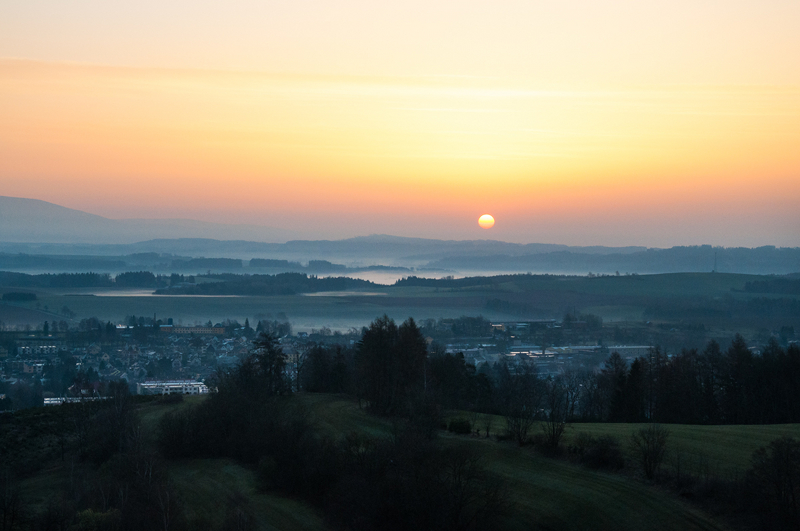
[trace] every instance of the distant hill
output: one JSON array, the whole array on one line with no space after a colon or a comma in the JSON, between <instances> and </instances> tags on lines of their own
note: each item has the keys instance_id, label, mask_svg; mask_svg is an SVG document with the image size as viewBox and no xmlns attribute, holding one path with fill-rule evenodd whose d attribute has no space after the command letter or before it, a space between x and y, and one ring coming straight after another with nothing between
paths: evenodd
<instances>
[{"instance_id":1,"label":"distant hill","mask_svg":"<svg viewBox=\"0 0 800 531\"><path fill-rule=\"evenodd\" d=\"M183 219L129 219L115 220L64 207L41 200L0 196L0 242L54 243L75 244L83 243L100 244L127 244L157 238L209 238L222 239L241 238L258 242L284 242L299 235L280 229L250 225L230 225Z\"/></svg>"},{"instance_id":2,"label":"distant hill","mask_svg":"<svg viewBox=\"0 0 800 531\"><path fill-rule=\"evenodd\" d=\"M608 274L621 273L639 273L710 272L714 270L719 272L757 274L788 274L800 271L800 248L777 248L773 246L754 248L727 248L704 245L700 246L674 247L667 249L651 249L630 253L587 254L575 250L517 256L503 255L481 256L452 256L432 261L427 266L435 268L455 269L461 271L556 272L585 274L589 272Z\"/></svg>"},{"instance_id":3,"label":"distant hill","mask_svg":"<svg viewBox=\"0 0 800 531\"><path fill-rule=\"evenodd\" d=\"M167 270L174 259L223 258L246 261L254 259L302 262L325 260L357 268L376 265L421 268L466 274L494 272L529 272L584 274L589 273L652 273L713 271L728 272L759 274L787 274L800 272L800 248L725 248L706 245L660 249L637 246L621 247L589 246L585 247L538 243L521 244L490 240L445 240L376 235L362 236L339 240L301 240L286 231L247 225L226 225L187 220L113 220L41 201L0 196L0 270L78 271ZM63 259L41 257L58 254ZM108 257L99 262L91 257ZM294 265L285 270L298 270Z\"/></svg>"},{"instance_id":4,"label":"distant hill","mask_svg":"<svg viewBox=\"0 0 800 531\"><path fill-rule=\"evenodd\" d=\"M596 249L570 247L566 250L531 252L537 245L507 244L503 242L460 242L433 240L398 241L395 246L372 245L373 237L380 242L386 237L377 236L335 241L291 241L283 244L203 239L163 239L118 245L0 243L0 271L78 272L88 271L113 273L144 270L162 273L178 272L201 273L207 270L248 273L304 272L310 274L353 274L358 272L383 270L422 275L478 275L528 272L584 275L590 272L598 274L709 272L788 275L800 273L800 248L732 248L697 246L639 250L606 248ZM507 253L492 254L496 249Z\"/></svg>"},{"instance_id":5,"label":"distant hill","mask_svg":"<svg viewBox=\"0 0 800 531\"><path fill-rule=\"evenodd\" d=\"M645 247L573 247L557 244L520 244L491 240L443 240L377 235L363 236L340 240L298 240L300 234L281 229L249 225L230 225L183 219L111 219L35 199L0 196L0 241L3 252L20 252L29 254L120 255L144 252L154 252L194 256L248 258L252 255L278 255L289 258L342 258L354 260L381 258L418 262L424 262L451 256L481 256L502 255L517 256L564 251L573 251L591 254L627 253L642 251ZM26 246L18 248L8 245L14 243L43 244L34 248Z\"/></svg>"}]
</instances>

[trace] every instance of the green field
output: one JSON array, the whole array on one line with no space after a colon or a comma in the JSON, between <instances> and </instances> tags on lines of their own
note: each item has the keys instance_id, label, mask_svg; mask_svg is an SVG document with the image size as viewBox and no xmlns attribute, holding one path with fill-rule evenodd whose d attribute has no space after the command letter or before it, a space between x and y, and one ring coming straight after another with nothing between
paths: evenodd
<instances>
[{"instance_id":1,"label":"green field","mask_svg":"<svg viewBox=\"0 0 800 531\"><path fill-rule=\"evenodd\" d=\"M192 460L176 462L170 465L170 480L180 493L186 512L187 519L196 525L200 523L218 529L224 520L226 503L235 499L245 500L247 511L259 525L257 529L289 531L301 530L324 529L323 521L315 509L303 502L258 491L257 480L254 472L226 459Z\"/></svg>"},{"instance_id":2,"label":"green field","mask_svg":"<svg viewBox=\"0 0 800 531\"><path fill-rule=\"evenodd\" d=\"M368 325L375 317L385 313L399 322L412 316L418 319L482 314L491 319L504 320L511 316L484 308L485 300L472 297L447 296L443 297L418 297L405 295L401 298L380 296L263 296L221 297L199 296L130 296L120 295L98 296L63 294L43 290L37 292L39 307L58 311L65 305L76 314L74 321L94 316L114 322L122 322L126 316L157 316L165 319L171 316L176 323L190 325L207 321L220 322L226 319L237 319L242 323L246 317L252 321L272 318L279 313L285 313L297 332L325 326L341 330ZM56 313L39 311L29 317L30 324L40 324L45 320L60 320L65 318ZM36 304L29 303L17 306L33 310ZM1 305L9 312L15 312L9 305ZM4 322L12 323L14 319L7 317Z\"/></svg>"},{"instance_id":3,"label":"green field","mask_svg":"<svg viewBox=\"0 0 800 531\"><path fill-rule=\"evenodd\" d=\"M543 457L529 447L521 448L511 443L499 443L491 439L469 436L456 436L442 432L446 445L467 445L481 454L484 466L504 479L508 487L509 499L513 508L512 524L515 529L644 529L727 529L724 525L669 493L625 476L593 471L565 461ZM354 430L366 431L373 435L389 435L391 426L389 422L366 414L350 399L325 395L308 395L303 397L317 422L326 432L339 434ZM732 438L725 441L715 452L723 453L738 443ZM502 425L502 417L493 417L493 432L497 433ZM620 435L626 426L608 425ZM693 427L684 427L688 437ZM742 438L746 438L750 431L746 429ZM601 429L602 425L587 425ZM732 427L735 433L740 427Z\"/></svg>"},{"instance_id":4,"label":"green field","mask_svg":"<svg viewBox=\"0 0 800 531\"><path fill-rule=\"evenodd\" d=\"M668 451L664 466L671 473L680 465L682 472L702 477L708 475L728 479L741 478L750 466L750 459L755 450L782 436L791 436L800 439L800 425L796 424L783 425L701 426L679 425L663 425L669 430ZM585 432L595 436L610 435L618 438L628 459L632 460L627 443L631 434L646 426L631 424L574 424L569 426L566 434L565 443L569 444L579 432Z\"/></svg>"},{"instance_id":5,"label":"green field","mask_svg":"<svg viewBox=\"0 0 800 531\"><path fill-rule=\"evenodd\" d=\"M782 436L800 438L800 424L766 425L694 425L666 424L662 426L669 431L668 449L663 468L673 474L679 466L681 473L702 477L715 477L725 479L741 478L749 468L752 454L757 449ZM631 453L629 445L632 433L647 427L647 424L603 423L572 423L567 425L562 440L564 447L572 445L579 433L585 433L595 437L611 436L617 439L627 462L634 466L634 457ZM463 412L454 412L449 414L448 418L460 417L470 419L484 434L484 427L488 420L491 424L491 432L495 434L501 431L505 425L504 417ZM530 431L531 436L541 433L541 427L537 425Z\"/></svg>"},{"instance_id":6,"label":"green field","mask_svg":"<svg viewBox=\"0 0 800 531\"><path fill-rule=\"evenodd\" d=\"M467 439L458 443L471 445L481 451L488 469L500 475L506 482L510 491L515 527L519 529L609 529L624 530L651 529L655 530L682 529L726 529L723 525L672 495L622 476L587 470L563 461L548 459L537 455L530 450L517 448L512 444L500 444L484 439Z\"/></svg>"}]
</instances>

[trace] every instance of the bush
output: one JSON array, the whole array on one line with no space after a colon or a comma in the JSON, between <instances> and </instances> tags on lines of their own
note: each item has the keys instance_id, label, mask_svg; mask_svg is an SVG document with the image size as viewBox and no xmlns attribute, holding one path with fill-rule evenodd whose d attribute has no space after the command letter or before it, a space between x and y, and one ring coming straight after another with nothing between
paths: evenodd
<instances>
[{"instance_id":1,"label":"bush","mask_svg":"<svg viewBox=\"0 0 800 531\"><path fill-rule=\"evenodd\" d=\"M569 452L577 457L578 461L582 464L593 469L601 469L618 470L624 468L624 458L618 440L614 437L606 435L605 436L595 437L584 432L579 432L576 437L574 444L569 447Z\"/></svg>"},{"instance_id":2,"label":"bush","mask_svg":"<svg viewBox=\"0 0 800 531\"><path fill-rule=\"evenodd\" d=\"M639 461L645 476L650 480L654 479L664 458L666 452L666 448L669 432L666 428L652 423L649 427L641 429L632 434L631 443L631 447L632 451Z\"/></svg>"},{"instance_id":3,"label":"bush","mask_svg":"<svg viewBox=\"0 0 800 531\"><path fill-rule=\"evenodd\" d=\"M800 441L793 438L784 436L771 442L767 448L763 447L755 451L752 457L752 465L748 479L758 493L762 507L762 513L768 521L762 522L765 528L775 528L796 529L800 528Z\"/></svg>"},{"instance_id":4,"label":"bush","mask_svg":"<svg viewBox=\"0 0 800 531\"><path fill-rule=\"evenodd\" d=\"M472 433L472 426L469 420L461 418L456 418L451 420L448 426L448 431L458 434L464 435Z\"/></svg>"}]
</instances>

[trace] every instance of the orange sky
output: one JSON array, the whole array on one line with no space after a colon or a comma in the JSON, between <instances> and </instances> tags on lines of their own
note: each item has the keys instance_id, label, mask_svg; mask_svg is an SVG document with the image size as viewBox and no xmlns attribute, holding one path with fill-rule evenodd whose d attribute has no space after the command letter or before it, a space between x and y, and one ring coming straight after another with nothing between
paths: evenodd
<instances>
[{"instance_id":1,"label":"orange sky","mask_svg":"<svg viewBox=\"0 0 800 531\"><path fill-rule=\"evenodd\" d=\"M433 8L421 2L383 5L349 0L334 10L325 2L232 3L223 13L203 2L165 8L150 0L126 9L88 0L76 0L43 10L44 2L8 2L0 6L0 195L36 198L110 217L181 217L221 222L260 224L303 231L310 237L338 238L378 232L409 236L601 245L800 245L800 37L792 29L800 14L797 2L680 2L667 8L653 2L614 2L602 11L591 2L508 2L501 10L487 2L445 2ZM491 212L498 223L488 232L477 227L477 217Z\"/></svg>"}]
</instances>

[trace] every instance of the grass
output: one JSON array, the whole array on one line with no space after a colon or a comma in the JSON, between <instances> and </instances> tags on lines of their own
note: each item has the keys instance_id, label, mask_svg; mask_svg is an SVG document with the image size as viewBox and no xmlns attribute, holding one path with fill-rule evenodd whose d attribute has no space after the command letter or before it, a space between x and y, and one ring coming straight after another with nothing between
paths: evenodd
<instances>
[{"instance_id":1,"label":"grass","mask_svg":"<svg viewBox=\"0 0 800 531\"><path fill-rule=\"evenodd\" d=\"M498 443L492 439L443 435L444 444L466 446L480 453L485 468L502 477L506 483L512 508L511 525L516 529L599 529L632 530L646 528L656 530L701 530L726 529L723 525L671 494L624 476L592 471L564 461L545 458L526 448L522 448L510 443ZM319 428L331 435L340 435L352 431L365 432L373 436L388 437L393 426L389 420L369 415L352 400L346 397L326 395L305 395L301 397ZM490 416L492 433L497 433L502 427L503 417ZM470 418L469 414L460 413L462 417Z\"/></svg>"},{"instance_id":2,"label":"grass","mask_svg":"<svg viewBox=\"0 0 800 531\"><path fill-rule=\"evenodd\" d=\"M225 519L227 505L238 501L257 524L257 529L270 530L304 530L325 529L322 519L312 507L305 503L259 491L255 473L227 459L215 459L211 460L188 460L170 463L170 480L180 493L186 512L187 519L191 522L202 523L209 527L218 528Z\"/></svg>"},{"instance_id":3,"label":"grass","mask_svg":"<svg viewBox=\"0 0 800 531\"><path fill-rule=\"evenodd\" d=\"M724 479L742 477L750 467L751 456L755 450L782 436L800 437L800 424L758 425L697 425L663 424L669 432L667 455L663 466L670 472L674 472L676 467L680 467L681 472L703 477L715 476ZM648 426L647 424L603 423L569 423L564 433L562 443L565 447L571 445L581 432L594 436L611 436L617 439L627 462L633 463L634 457L630 449L631 434ZM473 423L473 432L477 427L485 436L485 423L490 422L492 436L501 433L506 421L500 416L451 411L447 419L458 417L470 419ZM535 435L542 433L540 426L535 425L529 433Z\"/></svg>"},{"instance_id":4,"label":"grass","mask_svg":"<svg viewBox=\"0 0 800 531\"><path fill-rule=\"evenodd\" d=\"M486 302L482 299L455 297L424 298L420 297L353 297L259 296L237 297L175 296L66 296L38 290L40 307L48 306L52 311L66 306L76 314L75 321L94 316L104 320L120 322L128 315L151 316L155 314L160 318L172 317L176 323L191 324L209 321L219 322L225 319L236 319L243 323L245 318L253 320L268 318L282 312L286 314L296 330L307 330L325 325L335 329L359 328L368 324L378 316L385 313L396 320L402 321L411 316L418 318L458 317L467 314L471 315L482 314L490 318L500 320L510 318L505 314L488 311L483 307ZM35 325L48 318L48 314L37 314ZM49 321L64 319L54 314L49 316Z\"/></svg>"},{"instance_id":5,"label":"grass","mask_svg":"<svg viewBox=\"0 0 800 531\"><path fill-rule=\"evenodd\" d=\"M170 481L180 494L188 520L199 526L219 528L225 518L227 506L237 501L256 522L258 530L304 530L325 529L322 519L314 508L305 503L268 493L259 490L255 472L228 459L192 459L167 462ZM204 396L191 396L176 404L167 404L156 400L142 405L138 411L143 430L150 438L145 442L154 448L158 422L164 414L195 406L210 397Z\"/></svg>"},{"instance_id":6,"label":"grass","mask_svg":"<svg viewBox=\"0 0 800 531\"><path fill-rule=\"evenodd\" d=\"M642 483L628 476L595 471L561 460L542 457L529 447L520 448L510 443L499 443L491 439L443 434L444 444L466 446L480 453L485 468L505 479L512 507L510 524L516 529L604 529L703 530L726 529L725 525L668 492ZM249 513L263 529L323 529L324 525L318 513L302 502L260 492L253 472L227 459L178 461L170 464L170 476L187 507L187 516L194 521L218 526L224 517L227 500L243 499ZM744 474L753 450L782 435L800 436L800 426L698 426L670 425L670 449L679 449L688 468L692 462L705 462L719 474ZM390 420L370 415L353 400L342 396L308 394L296 396L320 431L334 437L356 431L376 437L389 437L393 428ZM630 424L573 424L568 427L564 440L567 445L581 431L596 435L613 435L622 442L623 451L628 453L627 441L631 433L643 426ZM143 407L142 423L152 427L168 409L185 407L206 397L195 397L176 405L148 404ZM491 416L492 433L498 433L503 427L503 417ZM454 413L454 415L470 418L470 414ZM478 424L483 429L484 417Z\"/></svg>"},{"instance_id":7,"label":"grass","mask_svg":"<svg viewBox=\"0 0 800 531\"><path fill-rule=\"evenodd\" d=\"M512 529L597 529L636 530L646 528L656 530L704 530L725 529L724 525L673 495L657 488L645 485L629 477L590 470L562 460L548 459L537 454L529 447L521 448L511 443L499 443L491 439L443 434L444 444L465 446L479 452L485 467L505 480L512 509L510 514ZM353 430L364 431L379 436L387 436L391 431L391 422L370 416L349 398L326 395L306 395L300 397L308 406L318 424L331 433L345 433ZM496 433L501 427L502 417L490 417L494 424L491 432Z\"/></svg>"},{"instance_id":8,"label":"grass","mask_svg":"<svg viewBox=\"0 0 800 531\"><path fill-rule=\"evenodd\" d=\"M529 450L505 443L501 444L485 439L466 438L461 444L466 444L480 451L486 467L506 480L513 505L513 521L517 529L603 529L700 530L725 529L722 525L692 506L661 490L643 485L627 477L588 470L564 461L544 458Z\"/></svg>"},{"instance_id":9,"label":"grass","mask_svg":"<svg viewBox=\"0 0 800 531\"><path fill-rule=\"evenodd\" d=\"M310 530L325 529L323 521L317 510L303 502L263 492L259 489L255 472L228 459L196 459L166 462L169 481L178 492L189 524L198 529L209 528L219 529L225 518L228 507L235 503L254 519L257 529L266 531L277 530ZM33 513L41 513L53 502L61 499L71 481L82 481L92 476L91 465L80 462L71 453L63 463L52 450L41 464L42 468L22 479L20 483L22 493L28 507ZM165 413L191 407L209 398L204 396L185 397L181 403L167 403L154 399L138 403L137 409L146 445L151 451L155 451L155 439L158 422ZM30 409L19 412L25 425L35 427L45 424L64 410L54 407ZM40 436L32 436L25 442L28 452L32 451L31 443L44 444Z\"/></svg>"},{"instance_id":10,"label":"grass","mask_svg":"<svg viewBox=\"0 0 800 531\"><path fill-rule=\"evenodd\" d=\"M305 394L300 395L302 402L311 416L310 418L315 427L322 433L335 438L353 432L357 432L374 437L385 437L390 435L392 431L392 422L388 419L367 414L363 409L359 408L357 401L345 396L318 394Z\"/></svg>"},{"instance_id":11,"label":"grass","mask_svg":"<svg viewBox=\"0 0 800 531\"><path fill-rule=\"evenodd\" d=\"M679 465L682 472L704 477L709 475L729 479L743 476L749 468L752 454L757 449L784 435L800 438L800 425L796 424L757 426L756 425L712 426L678 425L662 425L669 431L668 452L664 466L673 471ZM632 433L647 426L643 424L588 424L571 424L565 434L564 444L569 444L579 432L585 432L595 436L608 435L616 437L620 442L627 460L632 460L628 446Z\"/></svg>"},{"instance_id":12,"label":"grass","mask_svg":"<svg viewBox=\"0 0 800 531\"><path fill-rule=\"evenodd\" d=\"M170 412L175 412L198 404L208 399L209 395L196 395L194 396L183 396L181 401L177 403L172 403L162 402L160 397L147 397L148 400L137 408L138 417L142 427L142 431L150 437L146 442L154 450L155 438L157 431L158 422L165 413Z\"/></svg>"}]
</instances>

